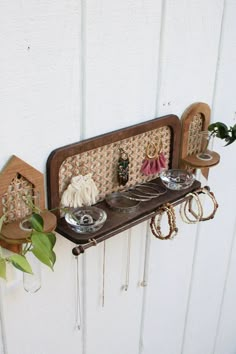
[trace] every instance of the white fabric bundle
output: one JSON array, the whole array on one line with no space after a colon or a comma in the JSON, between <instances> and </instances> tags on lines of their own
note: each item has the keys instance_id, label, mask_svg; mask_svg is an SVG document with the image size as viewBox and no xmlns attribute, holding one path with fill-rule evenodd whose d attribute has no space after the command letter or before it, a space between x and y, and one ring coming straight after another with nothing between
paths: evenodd
<instances>
[{"instance_id":1,"label":"white fabric bundle","mask_svg":"<svg viewBox=\"0 0 236 354\"><path fill-rule=\"evenodd\" d=\"M64 192L62 196L61 202L62 206L67 207L75 207L73 208L84 206L89 206L96 203L96 198L98 195L98 190L92 178L92 174L91 173L84 176L81 175L73 177L71 180L71 182L68 187Z\"/></svg>"}]
</instances>

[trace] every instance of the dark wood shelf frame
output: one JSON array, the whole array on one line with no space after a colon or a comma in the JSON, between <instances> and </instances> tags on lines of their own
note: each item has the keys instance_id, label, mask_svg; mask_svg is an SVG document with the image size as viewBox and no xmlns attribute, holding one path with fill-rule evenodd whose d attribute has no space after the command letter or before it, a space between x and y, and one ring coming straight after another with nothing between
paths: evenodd
<instances>
[{"instance_id":1,"label":"dark wood shelf frame","mask_svg":"<svg viewBox=\"0 0 236 354\"><path fill-rule=\"evenodd\" d=\"M47 163L48 208L51 209L58 208L60 204L59 185L59 171L63 161L69 157L116 142L156 129L166 126L170 129L171 134L170 145L170 156L168 168L178 168L179 160L179 155L181 128L180 119L175 115L168 115L163 117L153 119L146 122L135 125L96 137L92 138L56 149L50 154ZM79 246L74 248L73 253L77 255L84 252L84 250L117 234L144 221L149 219L158 212L158 208L165 203L177 203L182 201L188 193L200 188L200 182L196 181L190 188L180 191L175 191L167 190L167 193L159 197L151 199L150 201L141 203L136 211L132 213L120 213L113 210L108 206L104 200L95 205L104 210L107 214L107 220L102 228L98 231L90 236L74 232L67 224L64 218L60 216L59 210L55 211L57 218L57 226L56 231ZM160 178L156 178L151 181L162 185Z\"/></svg>"},{"instance_id":2,"label":"dark wood shelf frame","mask_svg":"<svg viewBox=\"0 0 236 354\"><path fill-rule=\"evenodd\" d=\"M159 213L159 208L166 203L171 203L176 206L186 200L186 195L202 187L199 181L195 181L193 185L189 188L181 191L175 191L167 190L167 193L159 197L154 198L147 202L141 202L137 210L132 213L122 213L114 211L107 205L105 200L95 205L104 210L107 214L107 221L101 229L95 233L93 233L89 236L76 233L68 226L64 218L60 219L58 226L58 232L60 233L73 242L80 245L76 247L72 251L74 255L78 255L84 252L84 250L95 245L132 227L151 218L153 216ZM159 178L151 181L163 186Z\"/></svg>"}]
</instances>

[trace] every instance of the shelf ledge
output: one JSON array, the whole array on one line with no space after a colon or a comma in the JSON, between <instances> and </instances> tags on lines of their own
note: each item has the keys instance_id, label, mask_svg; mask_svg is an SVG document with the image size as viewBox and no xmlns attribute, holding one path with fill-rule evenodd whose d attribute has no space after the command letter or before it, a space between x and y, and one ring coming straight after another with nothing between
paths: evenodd
<instances>
[{"instance_id":1,"label":"shelf ledge","mask_svg":"<svg viewBox=\"0 0 236 354\"><path fill-rule=\"evenodd\" d=\"M210 160L203 160L198 158L197 155L186 156L186 157L182 159L182 162L192 167L197 168L203 168L216 166L220 161L220 156L217 152L211 151L212 159ZM207 154L207 151L206 152Z\"/></svg>"},{"instance_id":2,"label":"shelf ledge","mask_svg":"<svg viewBox=\"0 0 236 354\"><path fill-rule=\"evenodd\" d=\"M96 204L95 206L104 210L107 214L107 220L103 227L95 233L87 234L81 234L77 233L70 228L63 217L58 222L56 231L79 246L75 247L72 254L77 255L81 253L86 249L92 246L118 234L140 223L149 219L153 216L158 213L158 209L165 203L171 203L176 205L182 202L187 194L200 188L201 186L200 181L195 181L191 187L180 191L173 191L168 189L165 194L146 202L141 202L140 205L136 211L132 213L121 213L111 209L104 200ZM152 181L159 185L164 186L159 178Z\"/></svg>"}]
</instances>

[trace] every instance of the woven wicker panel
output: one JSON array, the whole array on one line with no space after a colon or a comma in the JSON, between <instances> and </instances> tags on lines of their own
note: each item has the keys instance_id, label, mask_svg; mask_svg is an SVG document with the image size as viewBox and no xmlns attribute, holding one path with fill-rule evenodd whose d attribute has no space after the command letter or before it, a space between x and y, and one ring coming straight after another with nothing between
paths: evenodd
<instances>
[{"instance_id":1,"label":"woven wicker panel","mask_svg":"<svg viewBox=\"0 0 236 354\"><path fill-rule=\"evenodd\" d=\"M3 212L5 216L5 222L7 223L23 218L31 213L32 209L24 202L24 198L31 199L31 201L34 194L34 189L32 184L26 179L18 174L12 181L9 185L6 193L2 197L2 204Z\"/></svg>"},{"instance_id":2,"label":"woven wicker panel","mask_svg":"<svg viewBox=\"0 0 236 354\"><path fill-rule=\"evenodd\" d=\"M202 113L197 113L193 118L190 124L188 139L187 154L188 156L197 154L198 153L201 151L201 137L199 133L203 130L203 118L201 114Z\"/></svg>"},{"instance_id":3,"label":"woven wicker panel","mask_svg":"<svg viewBox=\"0 0 236 354\"><path fill-rule=\"evenodd\" d=\"M102 200L108 194L134 185L143 182L156 178L158 174L149 176L145 176L140 173L142 162L145 157L147 144L151 142L159 144L162 143L162 149L168 163L169 165L171 138L171 132L169 127L165 126L158 129L151 130L147 132L107 145L76 155L68 157L61 165L59 172L59 194L60 198L70 182L72 177L81 174L92 173L93 178L99 191L99 196L98 200ZM117 178L117 164L119 157L119 148L123 148L128 154L130 163L129 166L129 180L125 187L118 185Z\"/></svg>"}]
</instances>

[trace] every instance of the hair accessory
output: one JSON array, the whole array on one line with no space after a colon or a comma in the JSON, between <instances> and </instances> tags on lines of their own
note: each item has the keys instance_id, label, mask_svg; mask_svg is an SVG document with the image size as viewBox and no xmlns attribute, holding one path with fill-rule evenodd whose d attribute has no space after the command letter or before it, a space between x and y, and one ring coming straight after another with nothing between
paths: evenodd
<instances>
[{"instance_id":1,"label":"hair accessory","mask_svg":"<svg viewBox=\"0 0 236 354\"><path fill-rule=\"evenodd\" d=\"M118 181L119 185L123 185L123 186L128 182L129 178L129 161L128 154L121 148L119 148L120 153L120 157L119 157L117 170L118 176Z\"/></svg>"},{"instance_id":2,"label":"hair accessory","mask_svg":"<svg viewBox=\"0 0 236 354\"><path fill-rule=\"evenodd\" d=\"M177 235L178 229L176 225L176 219L174 210L173 206L169 203L167 203L160 208L160 212L158 214L151 218L150 227L152 232L154 236L162 240L172 239ZM168 218L169 229L169 233L165 236L162 234L161 229L161 220L164 213L166 213Z\"/></svg>"}]
</instances>

